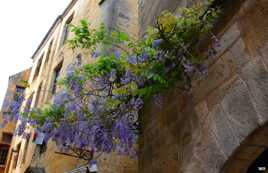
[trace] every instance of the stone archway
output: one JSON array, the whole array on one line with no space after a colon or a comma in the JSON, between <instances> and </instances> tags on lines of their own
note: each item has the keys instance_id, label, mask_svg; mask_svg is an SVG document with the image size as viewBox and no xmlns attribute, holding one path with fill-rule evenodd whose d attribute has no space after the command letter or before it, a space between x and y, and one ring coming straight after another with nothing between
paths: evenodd
<instances>
[{"instance_id":1,"label":"stone archway","mask_svg":"<svg viewBox=\"0 0 268 173\"><path fill-rule=\"evenodd\" d=\"M246 138L246 139L236 150L233 154L228 160L225 164L221 172L222 173L268 173L268 122L267 124L259 128Z\"/></svg>"}]
</instances>

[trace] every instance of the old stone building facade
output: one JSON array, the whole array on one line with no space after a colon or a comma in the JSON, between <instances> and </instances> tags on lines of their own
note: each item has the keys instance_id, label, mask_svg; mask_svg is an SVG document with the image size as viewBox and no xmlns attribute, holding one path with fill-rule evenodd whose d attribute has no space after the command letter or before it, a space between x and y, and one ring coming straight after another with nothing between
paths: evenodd
<instances>
[{"instance_id":1,"label":"old stone building facade","mask_svg":"<svg viewBox=\"0 0 268 173\"><path fill-rule=\"evenodd\" d=\"M4 173L5 168L9 166L9 162L8 158L12 151L10 146L12 145L12 140L15 130L17 121L15 120L7 122L4 122L7 120L3 117L10 113L13 101L18 99L18 96L22 96L26 94L25 90L27 86L27 82L29 77L29 75L31 68L26 70L18 73L9 77L9 80L7 89L6 93L1 110L0 119L1 126L0 131L0 173Z\"/></svg>"},{"instance_id":2,"label":"old stone building facade","mask_svg":"<svg viewBox=\"0 0 268 173\"><path fill-rule=\"evenodd\" d=\"M266 18L268 14L268 0L214 0L223 6L220 17L216 23L213 32L220 40L221 45L218 49L216 57L206 62L209 67L209 73L207 77L194 77L192 92L184 92L175 88L162 93L163 102L161 106L151 102L147 103L144 111L145 121L141 138L139 159L135 160L114 154L102 156L98 159L99 173L132 173L136 172L145 173L250 173L260 168L268 170L267 156L268 140L268 66L267 61L268 47L268 24ZM31 107L38 107L50 102L53 95L58 89L55 82L64 75L68 64L79 61L83 63L91 61L89 53L81 50L71 51L65 43L71 35L65 24L78 24L81 19L87 18L93 27L97 26L102 22L109 28L122 30L128 33L134 38L143 37L147 26L154 25L157 16L164 10L174 11L178 6L190 6L194 4L204 2L201 0L73 0L63 13L57 19L32 57L33 63L29 81L30 86L25 90L29 93L26 99L33 99ZM15 137L11 147L15 150L19 150L19 156L10 155L10 166L6 168L5 173L43 172L52 173L62 173L70 171L84 164L81 160L56 154L57 149L54 143L49 142L47 146L34 144L34 130L29 126L30 137L26 139ZM210 42L205 37L200 43L200 53L205 52Z\"/></svg>"},{"instance_id":3,"label":"old stone building facade","mask_svg":"<svg viewBox=\"0 0 268 173\"><path fill-rule=\"evenodd\" d=\"M72 63L85 63L90 61L90 56L87 52L71 50L65 42L71 37L71 33L66 25L71 24L79 24L80 20L84 19L88 19L92 27L96 27L103 22L107 28L114 29L115 28L126 31L133 37L137 37L138 33L138 22L137 13L138 9L135 0L123 1L76 0L73 0L61 15L57 18L45 37L42 41L32 57L33 61L33 65L29 79L29 86L26 90L27 94L24 104L22 105L22 109L26 107L27 100L32 100L31 108L38 107L50 102L53 96L59 89L56 81L64 76L68 65ZM10 165L5 169L5 173L38 172L60 173L70 171L85 164L81 160L55 153L58 149L54 143L50 141L45 147L44 144L36 144L35 140L36 134L33 128L28 126L26 130L30 135L27 138L18 136L14 137L11 149L18 151L18 156L10 155ZM137 165L137 161L123 156L119 156L115 155L102 156L98 161L100 166L99 170L102 172L128 172L126 173L136 172ZM113 165L108 164L113 160Z\"/></svg>"},{"instance_id":4,"label":"old stone building facade","mask_svg":"<svg viewBox=\"0 0 268 173\"><path fill-rule=\"evenodd\" d=\"M135 1L112 1L102 2L98 0L73 0L62 14L58 17L37 49L32 58L33 60L33 66L29 80L29 86L26 90L27 94L23 108L28 100L31 99L32 101L31 107L39 107L51 101L52 97L58 90L56 86L57 79L63 77L68 65L80 61L84 63L90 60L90 55L86 52L74 52L68 48L66 42L70 37L71 34L67 27L68 23L77 24L83 19L89 19L92 27L96 27L103 22L109 28L118 28L127 31L129 27L133 28L127 32L132 36L136 37L138 33L138 29L137 25L138 21L137 16L131 14L137 14L137 7L135 7ZM7 173L14 173L42 171L52 173L66 172L76 168L84 164L80 160L56 154L57 148L53 142L49 142L46 146L35 144L35 135L34 131L30 126L26 129L30 135L28 138L24 138L17 136L14 138L11 148L18 152L18 156L10 155L10 166L4 171ZM99 161L100 169L101 172L135 172L137 162L123 156L110 155L101 157ZM106 163L111 163L111 159L113 160L112 166Z\"/></svg>"}]
</instances>

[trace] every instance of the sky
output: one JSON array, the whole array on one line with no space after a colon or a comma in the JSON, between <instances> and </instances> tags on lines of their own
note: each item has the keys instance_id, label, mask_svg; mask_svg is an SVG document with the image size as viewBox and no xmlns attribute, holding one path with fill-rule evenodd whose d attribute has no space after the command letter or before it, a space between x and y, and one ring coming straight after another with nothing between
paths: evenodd
<instances>
[{"instance_id":1,"label":"sky","mask_svg":"<svg viewBox=\"0 0 268 173\"><path fill-rule=\"evenodd\" d=\"M1 106L5 95L8 83L8 77L19 72L24 70L32 65L31 57L44 37L58 15L62 13L67 6L71 0L25 0L27 1L19 0L6 0L1 2L0 9L0 59L1 57L0 66L0 106Z\"/></svg>"}]
</instances>

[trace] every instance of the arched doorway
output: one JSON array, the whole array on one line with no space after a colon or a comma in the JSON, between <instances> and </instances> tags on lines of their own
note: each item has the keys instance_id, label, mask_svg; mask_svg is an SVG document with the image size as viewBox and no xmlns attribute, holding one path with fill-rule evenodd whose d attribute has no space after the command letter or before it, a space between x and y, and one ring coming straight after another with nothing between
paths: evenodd
<instances>
[{"instance_id":1,"label":"arched doorway","mask_svg":"<svg viewBox=\"0 0 268 173\"><path fill-rule=\"evenodd\" d=\"M225 164L223 169L220 173L268 173L268 122L267 124L261 127L256 130L243 142L241 144Z\"/></svg>"}]
</instances>

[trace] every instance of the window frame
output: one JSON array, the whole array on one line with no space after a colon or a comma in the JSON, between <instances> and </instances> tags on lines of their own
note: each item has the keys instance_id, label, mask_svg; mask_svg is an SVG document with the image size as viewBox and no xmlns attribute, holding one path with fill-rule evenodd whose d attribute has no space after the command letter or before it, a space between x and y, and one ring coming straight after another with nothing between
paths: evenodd
<instances>
[{"instance_id":1,"label":"window frame","mask_svg":"<svg viewBox=\"0 0 268 173\"><path fill-rule=\"evenodd\" d=\"M20 101L18 100L20 96L23 96L24 98L24 94L26 87L20 86L21 85L16 85L15 88L15 93L13 99L15 101Z\"/></svg>"},{"instance_id":2,"label":"window frame","mask_svg":"<svg viewBox=\"0 0 268 173\"><path fill-rule=\"evenodd\" d=\"M52 49L54 42L54 40L52 39L49 44L48 49L46 55L45 64L48 64L49 60L51 56Z\"/></svg>"},{"instance_id":3,"label":"window frame","mask_svg":"<svg viewBox=\"0 0 268 173\"><path fill-rule=\"evenodd\" d=\"M41 94L43 85L43 81L41 82L40 83L36 92L36 94L34 103L34 107L37 107L39 105L40 99Z\"/></svg>"},{"instance_id":4,"label":"window frame","mask_svg":"<svg viewBox=\"0 0 268 173\"><path fill-rule=\"evenodd\" d=\"M66 21L63 27L61 39L61 46L64 46L68 38L68 37L70 34L69 26L68 25L72 23L74 17L74 13L72 13Z\"/></svg>"},{"instance_id":5,"label":"window frame","mask_svg":"<svg viewBox=\"0 0 268 173\"><path fill-rule=\"evenodd\" d=\"M63 63L63 61L62 61L54 68L53 73L53 77L52 81L51 90L52 95L54 95L56 93L57 87L57 81L60 75L62 69Z\"/></svg>"},{"instance_id":6,"label":"window frame","mask_svg":"<svg viewBox=\"0 0 268 173\"><path fill-rule=\"evenodd\" d=\"M41 70L41 68L44 55L44 52L41 57L39 59L37 63L37 66L36 66L33 78L34 81L39 75Z\"/></svg>"}]
</instances>

